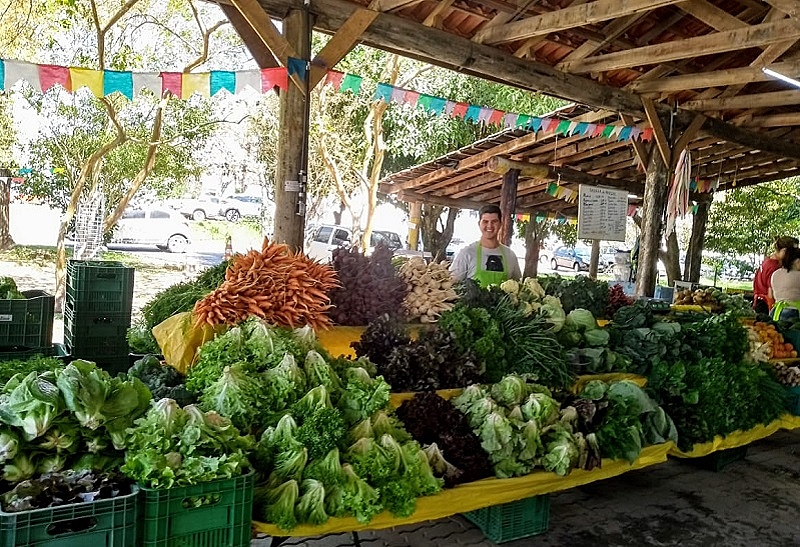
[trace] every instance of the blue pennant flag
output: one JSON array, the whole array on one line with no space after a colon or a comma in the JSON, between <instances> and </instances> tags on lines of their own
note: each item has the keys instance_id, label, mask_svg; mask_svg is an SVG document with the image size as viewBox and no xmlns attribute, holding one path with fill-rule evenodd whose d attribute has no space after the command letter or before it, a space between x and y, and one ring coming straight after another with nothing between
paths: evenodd
<instances>
[{"instance_id":1,"label":"blue pennant flag","mask_svg":"<svg viewBox=\"0 0 800 547\"><path fill-rule=\"evenodd\" d=\"M307 74L307 61L290 57L287 57L287 71L289 76L297 74L301 80L305 81Z\"/></svg>"}]
</instances>

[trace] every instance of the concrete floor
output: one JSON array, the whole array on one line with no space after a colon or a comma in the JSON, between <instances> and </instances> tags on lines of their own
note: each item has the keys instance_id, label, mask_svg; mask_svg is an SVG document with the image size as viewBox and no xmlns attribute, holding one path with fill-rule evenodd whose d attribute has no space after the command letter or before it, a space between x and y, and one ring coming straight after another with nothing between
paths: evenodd
<instances>
[{"instance_id":1,"label":"concrete floor","mask_svg":"<svg viewBox=\"0 0 800 547\"><path fill-rule=\"evenodd\" d=\"M728 465L719 472L703 469L691 460L671 459L665 463L552 495L548 531L540 535L503 543L508 547L642 547L646 546L717 547L800 547L800 430L778 432L749 446L746 458ZM387 530L359 533L360 542L364 547L492 546L479 529L462 516L457 515L443 519ZM290 538L281 545L287 547L341 547L355 545L351 534L334 534L315 538ZM267 547L272 543L270 537L253 541L253 547Z\"/></svg>"}]
</instances>

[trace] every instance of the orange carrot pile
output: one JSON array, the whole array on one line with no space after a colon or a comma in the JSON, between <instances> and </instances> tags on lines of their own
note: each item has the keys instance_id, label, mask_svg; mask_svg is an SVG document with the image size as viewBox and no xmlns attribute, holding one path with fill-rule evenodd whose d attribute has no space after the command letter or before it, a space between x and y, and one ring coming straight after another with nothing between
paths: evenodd
<instances>
[{"instance_id":1,"label":"orange carrot pile","mask_svg":"<svg viewBox=\"0 0 800 547\"><path fill-rule=\"evenodd\" d=\"M331 322L326 312L331 307L328 291L339 286L335 272L331 267L312 260L301 253L292 253L287 245L274 243L265 238L261 251L252 250L243 255L235 255L225 273L225 281L214 291L195 304L194 313L198 324L206 323L212 325L226 324L235 325L253 315L273 324L292 328L307 325L317 330L331 327Z\"/></svg>"}]
</instances>

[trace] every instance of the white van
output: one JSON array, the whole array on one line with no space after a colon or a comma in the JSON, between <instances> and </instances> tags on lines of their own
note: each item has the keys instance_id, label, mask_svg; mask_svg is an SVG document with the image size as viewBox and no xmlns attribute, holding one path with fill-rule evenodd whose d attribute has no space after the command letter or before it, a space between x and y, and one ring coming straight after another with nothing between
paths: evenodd
<instances>
[{"instance_id":1,"label":"white van","mask_svg":"<svg viewBox=\"0 0 800 547\"><path fill-rule=\"evenodd\" d=\"M343 226L324 224L313 230L306 244L306 256L321 262L330 262L332 257L331 251L338 247L348 247L358 242L352 241L352 229ZM371 243L368 253L380 242L384 242L392 252L402 249L402 241L398 233L382 230L372 230Z\"/></svg>"}]
</instances>

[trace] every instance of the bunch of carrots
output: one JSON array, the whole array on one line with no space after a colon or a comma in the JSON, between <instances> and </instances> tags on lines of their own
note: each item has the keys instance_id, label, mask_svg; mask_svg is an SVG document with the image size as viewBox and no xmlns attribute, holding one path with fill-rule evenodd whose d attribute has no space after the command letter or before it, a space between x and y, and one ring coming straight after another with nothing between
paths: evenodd
<instances>
[{"instance_id":1,"label":"bunch of carrots","mask_svg":"<svg viewBox=\"0 0 800 547\"><path fill-rule=\"evenodd\" d=\"M798 354L792 344L785 341L783 336L776 328L774 324L762 322L756 322L753 326L761 341L767 345L770 349L770 358L775 359L780 359L795 358Z\"/></svg>"},{"instance_id":2,"label":"bunch of carrots","mask_svg":"<svg viewBox=\"0 0 800 547\"><path fill-rule=\"evenodd\" d=\"M252 250L247 253L234 256L225 274L225 281L215 290L195 304L194 313L198 324L218 325L222 324L235 325L253 315L273 324L292 328L308 325L317 331L331 327L331 322L326 312L331 307L328 292L339 285L335 271L329 266L321 264L300 253L292 253L287 245L274 243L265 238L261 250Z\"/></svg>"}]
</instances>

